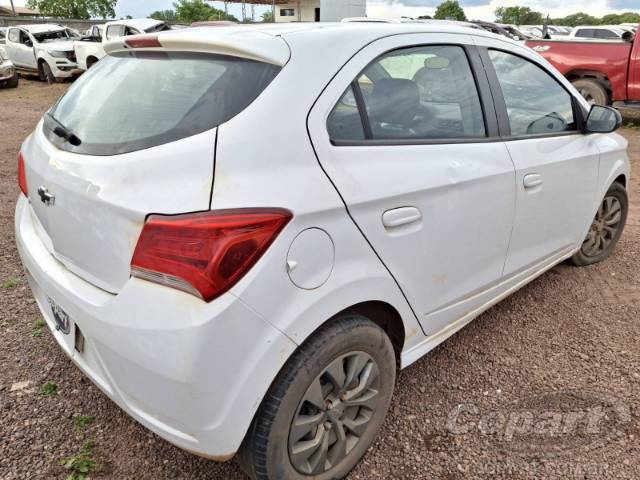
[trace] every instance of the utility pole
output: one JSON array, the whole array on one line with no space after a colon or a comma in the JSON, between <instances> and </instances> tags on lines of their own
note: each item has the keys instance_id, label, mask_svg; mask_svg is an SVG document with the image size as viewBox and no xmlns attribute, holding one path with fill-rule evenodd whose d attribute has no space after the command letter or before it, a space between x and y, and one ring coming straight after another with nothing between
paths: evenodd
<instances>
[{"instance_id":1,"label":"utility pole","mask_svg":"<svg viewBox=\"0 0 640 480\"><path fill-rule=\"evenodd\" d=\"M246 23L246 5L245 0L242 0L242 22L243 24Z\"/></svg>"},{"instance_id":2,"label":"utility pole","mask_svg":"<svg viewBox=\"0 0 640 480\"><path fill-rule=\"evenodd\" d=\"M275 19L276 10L275 5L275 0L272 0L272 21L274 24L276 20Z\"/></svg>"},{"instance_id":3,"label":"utility pole","mask_svg":"<svg viewBox=\"0 0 640 480\"><path fill-rule=\"evenodd\" d=\"M16 13L14 4L13 0L10 0L10 2L12 10L14 16L16 16Z\"/></svg>"},{"instance_id":4,"label":"utility pole","mask_svg":"<svg viewBox=\"0 0 640 480\"><path fill-rule=\"evenodd\" d=\"M299 22L303 21L302 20L301 1L300 0L297 0L298 19Z\"/></svg>"}]
</instances>

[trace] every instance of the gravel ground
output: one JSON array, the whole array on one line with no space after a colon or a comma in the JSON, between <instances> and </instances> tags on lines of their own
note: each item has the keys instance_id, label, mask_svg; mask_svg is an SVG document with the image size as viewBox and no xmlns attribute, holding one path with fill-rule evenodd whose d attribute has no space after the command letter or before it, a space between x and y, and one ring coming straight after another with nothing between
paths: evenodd
<instances>
[{"instance_id":1,"label":"gravel ground","mask_svg":"<svg viewBox=\"0 0 640 480\"><path fill-rule=\"evenodd\" d=\"M640 478L639 416L640 382L640 342L638 334L640 308L640 182L636 176L630 186L632 212L615 256L602 264L581 269L560 265L478 318L475 322L399 375L390 413L373 447L349 478L353 479L395 478L410 479L525 478ZM23 80L18 90L0 90L0 255L0 478L65 478L68 473L59 460L79 453L88 441L95 445L83 460L93 459L99 466L91 478L184 479L227 479L244 478L235 463L218 464L195 457L168 444L130 419L84 378L60 350L46 328L38 328L39 314L26 284L14 243L13 216L18 189L16 178L16 158L20 144L44 112L67 87ZM640 165L640 128L624 128L621 133L630 140L633 164ZM58 391L50 395L42 395L42 386L53 381Z\"/></svg>"}]
</instances>

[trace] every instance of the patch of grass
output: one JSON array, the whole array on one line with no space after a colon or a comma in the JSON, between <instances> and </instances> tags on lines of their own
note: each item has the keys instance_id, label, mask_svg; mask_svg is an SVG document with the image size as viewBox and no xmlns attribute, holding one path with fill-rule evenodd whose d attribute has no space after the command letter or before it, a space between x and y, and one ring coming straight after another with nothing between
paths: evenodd
<instances>
[{"instance_id":1,"label":"patch of grass","mask_svg":"<svg viewBox=\"0 0 640 480\"><path fill-rule=\"evenodd\" d=\"M19 279L13 277L6 280L2 283L2 288L5 289L12 289L18 286L19 284Z\"/></svg>"},{"instance_id":2,"label":"patch of grass","mask_svg":"<svg viewBox=\"0 0 640 480\"><path fill-rule=\"evenodd\" d=\"M74 417L74 424L76 431L79 431L84 429L90 425L95 419L95 417L90 415L79 415Z\"/></svg>"},{"instance_id":3,"label":"patch of grass","mask_svg":"<svg viewBox=\"0 0 640 480\"><path fill-rule=\"evenodd\" d=\"M43 319L39 319L34 322L32 333L33 338L34 337L38 337L42 336L43 332L43 328L46 324L46 323Z\"/></svg>"},{"instance_id":4,"label":"patch of grass","mask_svg":"<svg viewBox=\"0 0 640 480\"><path fill-rule=\"evenodd\" d=\"M69 473L66 480L85 480L88 475L99 470L99 466L93 458L93 452L94 442L87 442L78 454L61 459L60 463Z\"/></svg>"},{"instance_id":5,"label":"patch of grass","mask_svg":"<svg viewBox=\"0 0 640 480\"><path fill-rule=\"evenodd\" d=\"M41 387L40 392L40 394L44 396L48 396L55 395L57 392L58 387L56 383L53 381L48 381Z\"/></svg>"}]
</instances>

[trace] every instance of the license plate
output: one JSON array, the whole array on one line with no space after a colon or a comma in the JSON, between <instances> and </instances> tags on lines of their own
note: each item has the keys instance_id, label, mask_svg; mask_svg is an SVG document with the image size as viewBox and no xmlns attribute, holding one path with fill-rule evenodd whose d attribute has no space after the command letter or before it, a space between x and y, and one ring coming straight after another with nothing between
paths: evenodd
<instances>
[{"instance_id":1,"label":"license plate","mask_svg":"<svg viewBox=\"0 0 640 480\"><path fill-rule=\"evenodd\" d=\"M49 297L47 297L47 300L50 305L56 326L56 330L68 335L70 331L70 320L68 314L53 300Z\"/></svg>"}]
</instances>

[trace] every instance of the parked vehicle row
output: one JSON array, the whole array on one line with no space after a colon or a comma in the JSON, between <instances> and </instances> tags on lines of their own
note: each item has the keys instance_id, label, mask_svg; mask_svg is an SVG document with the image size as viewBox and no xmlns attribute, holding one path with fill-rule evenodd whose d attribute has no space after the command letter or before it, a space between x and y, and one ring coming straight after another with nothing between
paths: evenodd
<instances>
[{"instance_id":1,"label":"parked vehicle row","mask_svg":"<svg viewBox=\"0 0 640 480\"><path fill-rule=\"evenodd\" d=\"M105 44L106 56L62 96L23 143L18 161L20 195L16 208L16 241L30 286L54 339L77 366L110 398L140 423L181 448L221 462L237 453L239 462L254 480L343 479L372 444L390 406L397 370L410 365L495 304L565 259L579 266L597 263L611 255L623 230L628 210L626 187L630 173L626 139L614 133L623 120L614 108L588 104L565 78L531 48L485 31L446 24L354 24L253 26L191 29L121 38Z\"/></svg>"},{"instance_id":2,"label":"parked vehicle row","mask_svg":"<svg viewBox=\"0 0 640 480\"><path fill-rule=\"evenodd\" d=\"M78 64L82 70L87 70L105 56L105 52L103 46L104 42L118 38L133 35L158 32L171 29L165 22L147 18L143 19L132 19L109 22L103 25L94 25L88 34L75 43L75 51Z\"/></svg>"},{"instance_id":3,"label":"parked vehicle row","mask_svg":"<svg viewBox=\"0 0 640 480\"><path fill-rule=\"evenodd\" d=\"M59 25L35 24L33 25L13 26L7 28L4 48L8 59L12 61L17 71L24 74L37 75L41 79L52 83L59 80L76 77L83 72L77 66L74 48L74 41L79 39L79 35L71 29Z\"/></svg>"},{"instance_id":4,"label":"parked vehicle row","mask_svg":"<svg viewBox=\"0 0 640 480\"><path fill-rule=\"evenodd\" d=\"M92 28L89 35L83 37L73 30L58 24L39 24L4 27L0 30L0 44L4 49L7 58L19 73L29 75L37 75L40 79L51 83L77 77L93 65L106 54L101 43L125 36L163 31L170 28L166 23L151 19L116 21Z\"/></svg>"},{"instance_id":5,"label":"parked vehicle row","mask_svg":"<svg viewBox=\"0 0 640 480\"><path fill-rule=\"evenodd\" d=\"M529 40L525 44L542 55L572 83L591 104L612 105L619 107L640 109L640 40L627 31L623 35L624 39L618 40L604 39L597 41L590 39L574 39L570 41L546 40Z\"/></svg>"},{"instance_id":6,"label":"parked vehicle row","mask_svg":"<svg viewBox=\"0 0 640 480\"><path fill-rule=\"evenodd\" d=\"M0 44L0 87L5 87L14 88L18 87L19 81L19 77L18 73L13 64L6 54L4 47Z\"/></svg>"}]
</instances>

